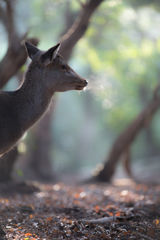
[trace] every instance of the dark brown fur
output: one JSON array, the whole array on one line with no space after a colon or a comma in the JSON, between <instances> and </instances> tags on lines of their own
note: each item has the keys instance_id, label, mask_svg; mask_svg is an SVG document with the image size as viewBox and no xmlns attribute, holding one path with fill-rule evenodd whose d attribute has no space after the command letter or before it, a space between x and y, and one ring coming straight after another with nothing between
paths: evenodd
<instances>
[{"instance_id":1,"label":"dark brown fur","mask_svg":"<svg viewBox=\"0 0 160 240\"><path fill-rule=\"evenodd\" d=\"M21 86L16 91L10 92L0 91L0 157L4 153L10 150L30 127L38 121L43 115L46 111L51 101L54 92L62 92L70 90L82 90L87 84L86 80L73 71L61 56L57 53L59 48L59 43L47 51L45 52L41 51L30 43L26 42L25 45L29 56L32 60L26 72L24 80Z\"/></svg>"}]
</instances>

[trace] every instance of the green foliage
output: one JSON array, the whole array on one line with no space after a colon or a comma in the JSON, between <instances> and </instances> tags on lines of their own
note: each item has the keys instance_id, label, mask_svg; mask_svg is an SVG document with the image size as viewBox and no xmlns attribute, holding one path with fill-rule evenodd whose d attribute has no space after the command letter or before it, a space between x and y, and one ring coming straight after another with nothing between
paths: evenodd
<instances>
[{"instance_id":1,"label":"green foliage","mask_svg":"<svg viewBox=\"0 0 160 240\"><path fill-rule=\"evenodd\" d=\"M115 4L114 7L109 7L111 1L105 3L107 11L103 4L100 9L96 13L91 21L91 25L87 33L86 38L81 40L77 47L86 52L85 57L86 60L89 64L94 74L103 75L102 72L107 73L110 77L105 79L108 82L115 82L118 87L114 88L99 90L99 96L102 100L102 104L106 112L106 123L120 132L142 109L144 105L141 101L140 88L144 86L149 93L148 102L152 95L152 91L159 80L159 61L160 55L159 50L159 43L158 36L155 40L150 34L154 30L149 28L151 23L156 22L156 12L154 19L153 14L153 10L148 8L146 12L141 11L137 12L129 9L124 5L120 4ZM142 21L146 17L150 19L149 23L144 32L143 26L140 25ZM108 111L105 102L112 102L112 106ZM127 26L124 20L128 14L127 20L128 18ZM104 85L105 80L103 76L102 83ZM133 17L132 21L130 18L131 13ZM140 18L140 24L137 22ZM118 120L120 124L116 124Z\"/></svg>"},{"instance_id":2,"label":"green foliage","mask_svg":"<svg viewBox=\"0 0 160 240\"><path fill-rule=\"evenodd\" d=\"M156 7L160 7L160 3L159 0L128 0L130 1L126 0L123 0L124 3L131 6L135 8L143 7L147 5Z\"/></svg>"},{"instance_id":3,"label":"green foliage","mask_svg":"<svg viewBox=\"0 0 160 240\"><path fill-rule=\"evenodd\" d=\"M23 177L23 172L19 169L17 169L15 170L17 174L19 177Z\"/></svg>"}]
</instances>

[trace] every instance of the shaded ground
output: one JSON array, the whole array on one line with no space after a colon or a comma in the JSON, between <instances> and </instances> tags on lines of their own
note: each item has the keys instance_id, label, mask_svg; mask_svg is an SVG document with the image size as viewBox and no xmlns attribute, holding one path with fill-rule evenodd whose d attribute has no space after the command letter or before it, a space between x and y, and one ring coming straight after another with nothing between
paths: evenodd
<instances>
[{"instance_id":1,"label":"shaded ground","mask_svg":"<svg viewBox=\"0 0 160 240\"><path fill-rule=\"evenodd\" d=\"M135 184L131 181L127 186L125 180L119 180L117 185L102 184L82 185L77 186L71 185L66 185L62 182L54 185L39 185L40 191L32 194L28 194L30 187L18 185L17 189L20 193L23 189L25 194L16 193L16 187L10 186L11 196L4 187L0 188L1 192L0 201L0 221L3 228L6 233L6 236L1 235L0 239L60 239L115 239L127 240L130 239L160 239L160 185L152 186L148 186L144 184ZM2 188L5 189L5 197L2 193ZM94 219L94 223L88 222Z\"/></svg>"}]
</instances>

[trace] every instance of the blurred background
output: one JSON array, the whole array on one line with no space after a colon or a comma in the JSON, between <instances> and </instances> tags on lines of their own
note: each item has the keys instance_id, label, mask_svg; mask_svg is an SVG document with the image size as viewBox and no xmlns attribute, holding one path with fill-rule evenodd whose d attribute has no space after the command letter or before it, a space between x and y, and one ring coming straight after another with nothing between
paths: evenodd
<instances>
[{"instance_id":1,"label":"blurred background","mask_svg":"<svg viewBox=\"0 0 160 240\"><path fill-rule=\"evenodd\" d=\"M3 173L7 171L7 178L11 177L14 167L14 175L20 179L43 180L63 179L66 173L71 177L76 176L82 179L92 176L97 176L104 167L112 153L117 151L117 146L122 143L122 148L112 162L111 176L100 179L108 181L112 176L123 177L127 175L144 178L151 177L156 181L159 177L160 161L160 98L158 94L160 79L160 2L155 0L89 0L27 0L0 0L0 84L2 80L2 63L9 49L14 46L16 37L21 38L21 44L27 38L36 38L35 42L41 50L46 50L58 42L62 43L61 53L75 71L88 80L88 87L82 92L73 91L54 94L53 103L45 117L31 129L27 133L24 139L18 145L16 155L13 150L10 155L4 156L1 162ZM15 90L20 84L24 72L29 62L28 60L9 78L3 86L3 90ZM76 33L77 39L73 42L69 38L79 26L83 22L80 31ZM65 45L67 37L71 48L69 54L65 52L69 45ZM134 128L133 126L139 116L143 121ZM1 181L6 180L6 175L2 177ZM123 155L129 156L123 160ZM7 164L11 166L8 171ZM15 64L14 59L11 64ZM10 30L11 26L14 31Z\"/></svg>"}]
</instances>

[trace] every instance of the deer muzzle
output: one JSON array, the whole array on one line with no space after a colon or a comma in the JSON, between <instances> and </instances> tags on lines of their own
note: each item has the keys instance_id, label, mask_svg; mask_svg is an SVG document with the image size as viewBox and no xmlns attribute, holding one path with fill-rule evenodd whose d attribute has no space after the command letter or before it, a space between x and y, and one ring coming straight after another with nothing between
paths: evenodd
<instances>
[{"instance_id":1,"label":"deer muzzle","mask_svg":"<svg viewBox=\"0 0 160 240\"><path fill-rule=\"evenodd\" d=\"M75 87L76 90L83 90L88 84L88 83L85 79L80 83L82 84L77 84Z\"/></svg>"},{"instance_id":2,"label":"deer muzzle","mask_svg":"<svg viewBox=\"0 0 160 240\"><path fill-rule=\"evenodd\" d=\"M88 84L89 83L85 80L84 79L85 85L86 87Z\"/></svg>"}]
</instances>

